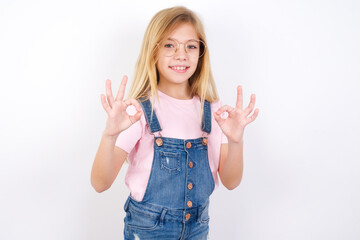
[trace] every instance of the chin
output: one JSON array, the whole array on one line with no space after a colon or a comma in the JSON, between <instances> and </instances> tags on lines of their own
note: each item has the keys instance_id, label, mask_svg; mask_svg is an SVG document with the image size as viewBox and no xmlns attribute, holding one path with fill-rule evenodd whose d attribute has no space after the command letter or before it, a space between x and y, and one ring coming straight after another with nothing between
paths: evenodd
<instances>
[{"instance_id":1,"label":"chin","mask_svg":"<svg viewBox=\"0 0 360 240\"><path fill-rule=\"evenodd\" d=\"M193 74L194 73L181 74L177 74L171 73L173 74L169 75L169 79L171 79L175 82L179 82L180 83L188 80Z\"/></svg>"},{"instance_id":2,"label":"chin","mask_svg":"<svg viewBox=\"0 0 360 240\"><path fill-rule=\"evenodd\" d=\"M171 78L171 82L180 84L181 83L187 82L188 80L191 76L187 76L185 77L175 77Z\"/></svg>"}]
</instances>

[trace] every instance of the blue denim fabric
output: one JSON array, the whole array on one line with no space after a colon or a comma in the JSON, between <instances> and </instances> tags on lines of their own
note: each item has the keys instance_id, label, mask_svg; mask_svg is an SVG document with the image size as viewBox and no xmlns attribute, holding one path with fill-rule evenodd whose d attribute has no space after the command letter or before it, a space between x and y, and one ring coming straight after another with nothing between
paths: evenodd
<instances>
[{"instance_id":1,"label":"blue denim fabric","mask_svg":"<svg viewBox=\"0 0 360 240\"><path fill-rule=\"evenodd\" d=\"M200 240L207 239L209 228L209 198L213 191L215 186L208 159L207 145L202 141L208 137L204 137L193 139L180 139L154 136L154 155L151 172L146 190L142 201L138 201L134 199L129 195L125 203L124 208L126 215L124 219L124 240L137 239L156 239L160 240L164 239L173 240ZM140 103L144 111L151 133L162 131L157 118L155 112L151 113L151 102L148 100ZM203 131L210 133L211 129L211 110L209 101L205 101L203 117L201 127ZM163 140L160 145L155 142L159 139ZM192 183L190 188L188 183ZM191 161L192 165L188 165ZM189 200L191 203L189 207Z\"/></svg>"}]
</instances>

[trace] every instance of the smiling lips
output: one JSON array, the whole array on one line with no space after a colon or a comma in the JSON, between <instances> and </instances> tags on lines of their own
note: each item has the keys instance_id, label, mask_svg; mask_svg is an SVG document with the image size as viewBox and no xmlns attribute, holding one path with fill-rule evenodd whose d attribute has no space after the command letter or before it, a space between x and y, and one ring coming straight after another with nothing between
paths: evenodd
<instances>
[{"instance_id":1,"label":"smiling lips","mask_svg":"<svg viewBox=\"0 0 360 240\"><path fill-rule=\"evenodd\" d=\"M176 72L181 73L182 73L186 72L189 67L187 66L169 66L169 68L170 68Z\"/></svg>"}]
</instances>

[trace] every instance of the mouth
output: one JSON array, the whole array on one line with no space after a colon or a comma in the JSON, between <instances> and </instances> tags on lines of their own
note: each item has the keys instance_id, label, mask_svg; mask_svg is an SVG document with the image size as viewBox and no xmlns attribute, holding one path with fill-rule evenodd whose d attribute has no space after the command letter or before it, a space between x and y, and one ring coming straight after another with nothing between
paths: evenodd
<instances>
[{"instance_id":1,"label":"mouth","mask_svg":"<svg viewBox=\"0 0 360 240\"><path fill-rule=\"evenodd\" d=\"M169 66L169 68L178 73L184 73L191 67L187 66Z\"/></svg>"}]
</instances>

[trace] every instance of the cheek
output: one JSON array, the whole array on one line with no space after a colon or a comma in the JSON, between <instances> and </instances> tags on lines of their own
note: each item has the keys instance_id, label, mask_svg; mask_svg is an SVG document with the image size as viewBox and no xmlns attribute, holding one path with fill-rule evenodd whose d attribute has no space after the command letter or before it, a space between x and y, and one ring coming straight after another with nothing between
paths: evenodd
<instances>
[{"instance_id":1,"label":"cheek","mask_svg":"<svg viewBox=\"0 0 360 240\"><path fill-rule=\"evenodd\" d=\"M192 76L195 72L197 68L196 67L196 66L192 69L191 74Z\"/></svg>"},{"instance_id":2,"label":"cheek","mask_svg":"<svg viewBox=\"0 0 360 240\"><path fill-rule=\"evenodd\" d=\"M193 61L192 65L196 68L197 68L199 61L199 59L197 59Z\"/></svg>"},{"instance_id":3,"label":"cheek","mask_svg":"<svg viewBox=\"0 0 360 240\"><path fill-rule=\"evenodd\" d=\"M168 66L166 62L167 61L162 60L164 59L159 59L156 64L157 69L166 69Z\"/></svg>"},{"instance_id":4,"label":"cheek","mask_svg":"<svg viewBox=\"0 0 360 240\"><path fill-rule=\"evenodd\" d=\"M159 60L158 61L156 64L156 68L158 72L158 74L163 75L165 75L168 69L168 65L167 67L166 62Z\"/></svg>"},{"instance_id":5,"label":"cheek","mask_svg":"<svg viewBox=\"0 0 360 240\"><path fill-rule=\"evenodd\" d=\"M197 61L193 63L193 69L192 69L194 73L196 70L199 66L198 65L198 61Z\"/></svg>"}]
</instances>

